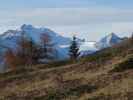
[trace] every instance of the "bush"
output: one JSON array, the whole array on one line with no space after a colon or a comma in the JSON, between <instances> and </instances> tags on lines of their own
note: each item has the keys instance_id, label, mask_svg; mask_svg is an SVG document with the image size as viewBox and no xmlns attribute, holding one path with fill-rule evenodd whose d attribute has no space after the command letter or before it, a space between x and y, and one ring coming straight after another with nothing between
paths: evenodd
<instances>
[{"instance_id":1,"label":"bush","mask_svg":"<svg viewBox=\"0 0 133 100\"><path fill-rule=\"evenodd\" d=\"M129 69L133 69L133 55L129 57L124 61L114 66L116 67L112 70L110 71L113 72L121 72Z\"/></svg>"},{"instance_id":2,"label":"bush","mask_svg":"<svg viewBox=\"0 0 133 100\"><path fill-rule=\"evenodd\" d=\"M86 93L90 93L96 89L98 88L96 86L82 85L81 86L70 88L68 88L63 91L51 91L51 93L49 93L45 96L38 97L37 96L35 100L43 100L41 99L46 100L62 100L66 98L68 98L72 96L76 97L77 98L81 96L82 94Z\"/></svg>"}]
</instances>

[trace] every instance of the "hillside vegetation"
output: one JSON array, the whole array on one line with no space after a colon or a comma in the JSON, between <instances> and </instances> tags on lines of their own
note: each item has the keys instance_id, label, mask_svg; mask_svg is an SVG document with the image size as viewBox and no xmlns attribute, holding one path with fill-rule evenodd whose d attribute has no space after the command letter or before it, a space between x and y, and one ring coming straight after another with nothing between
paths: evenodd
<instances>
[{"instance_id":1,"label":"hillside vegetation","mask_svg":"<svg viewBox=\"0 0 133 100\"><path fill-rule=\"evenodd\" d=\"M18 69L1 74L0 75L0 100L132 100L133 96L133 39L129 39L125 40L121 43L112 47L99 51L94 54L90 55L87 57L79 59L79 61L71 62L73 61L65 61L57 62L49 64L24 67L20 69Z\"/></svg>"}]
</instances>

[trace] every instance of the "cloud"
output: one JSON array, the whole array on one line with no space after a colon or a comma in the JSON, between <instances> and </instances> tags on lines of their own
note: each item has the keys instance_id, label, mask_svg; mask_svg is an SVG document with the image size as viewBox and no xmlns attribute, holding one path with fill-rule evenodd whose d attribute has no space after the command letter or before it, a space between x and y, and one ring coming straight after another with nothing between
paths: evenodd
<instances>
[{"instance_id":1,"label":"cloud","mask_svg":"<svg viewBox=\"0 0 133 100\"><path fill-rule=\"evenodd\" d=\"M125 9L97 7L91 7L87 8L39 8L15 10L5 10L1 11L0 16L0 26L6 27L13 26L19 26L25 23L28 24L32 24L38 26L45 26L51 28L60 33L67 33L67 35L71 35L72 32L82 33L82 36L86 37L86 35L89 39L89 36L93 34L93 37L97 37L101 35L99 34L105 34L105 32L110 32L114 31L119 32L126 32L132 31L131 25L132 27L133 23L133 11L130 9Z\"/></svg>"},{"instance_id":2,"label":"cloud","mask_svg":"<svg viewBox=\"0 0 133 100\"><path fill-rule=\"evenodd\" d=\"M33 21L33 19L36 23L38 20L40 24L41 22L45 23L47 25L69 25L86 24L93 23L114 22L133 21L132 16L133 18L133 11L131 10L112 9L108 8L109 9L102 8L98 9L100 8L37 8L33 10L30 10L18 12L14 15L16 15L16 17L23 19L28 19Z\"/></svg>"},{"instance_id":3,"label":"cloud","mask_svg":"<svg viewBox=\"0 0 133 100\"><path fill-rule=\"evenodd\" d=\"M133 18L133 11L131 10L125 10L109 8L105 9L106 8L37 8L33 9L28 9L8 12L4 12L4 14L1 14L1 18L2 17L0 21L1 23L1 20L7 22L7 20L11 20L9 22L15 21L13 22L16 23L23 23L30 22L39 25L37 24L44 25L53 25L57 26L68 25L76 25L93 24L100 23L117 22L129 22L133 21L132 16Z\"/></svg>"}]
</instances>

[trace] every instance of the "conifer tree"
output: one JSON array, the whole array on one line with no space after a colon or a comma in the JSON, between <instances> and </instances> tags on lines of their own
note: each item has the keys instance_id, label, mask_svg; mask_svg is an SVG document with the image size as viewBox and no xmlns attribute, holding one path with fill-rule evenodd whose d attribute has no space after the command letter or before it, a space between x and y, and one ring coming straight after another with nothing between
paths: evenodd
<instances>
[{"instance_id":1,"label":"conifer tree","mask_svg":"<svg viewBox=\"0 0 133 100\"><path fill-rule=\"evenodd\" d=\"M80 54L79 49L78 42L77 44L77 39L74 35L73 38L73 39L69 49L69 54L71 58L71 59L76 60Z\"/></svg>"}]
</instances>

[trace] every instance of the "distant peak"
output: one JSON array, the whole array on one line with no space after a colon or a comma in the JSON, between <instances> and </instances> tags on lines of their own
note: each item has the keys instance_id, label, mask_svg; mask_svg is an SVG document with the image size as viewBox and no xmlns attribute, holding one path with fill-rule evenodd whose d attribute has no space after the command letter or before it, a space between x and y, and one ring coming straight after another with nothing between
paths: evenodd
<instances>
[{"instance_id":1,"label":"distant peak","mask_svg":"<svg viewBox=\"0 0 133 100\"><path fill-rule=\"evenodd\" d=\"M110 34L101 39L99 42L97 42L96 46L101 49L104 48L106 48L121 42L122 40L119 36L114 33L110 33Z\"/></svg>"},{"instance_id":2,"label":"distant peak","mask_svg":"<svg viewBox=\"0 0 133 100\"><path fill-rule=\"evenodd\" d=\"M115 35L114 31L113 33L112 31L111 35Z\"/></svg>"},{"instance_id":3,"label":"distant peak","mask_svg":"<svg viewBox=\"0 0 133 100\"><path fill-rule=\"evenodd\" d=\"M111 35L116 35L116 34L112 32Z\"/></svg>"},{"instance_id":4,"label":"distant peak","mask_svg":"<svg viewBox=\"0 0 133 100\"><path fill-rule=\"evenodd\" d=\"M32 29L35 28L31 25L23 24L21 27L22 30L28 29Z\"/></svg>"},{"instance_id":5,"label":"distant peak","mask_svg":"<svg viewBox=\"0 0 133 100\"><path fill-rule=\"evenodd\" d=\"M114 37L118 37L118 35L116 35L116 34L112 32L112 33L109 34L109 36Z\"/></svg>"}]
</instances>

